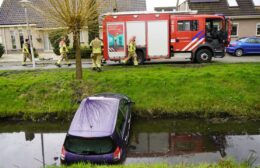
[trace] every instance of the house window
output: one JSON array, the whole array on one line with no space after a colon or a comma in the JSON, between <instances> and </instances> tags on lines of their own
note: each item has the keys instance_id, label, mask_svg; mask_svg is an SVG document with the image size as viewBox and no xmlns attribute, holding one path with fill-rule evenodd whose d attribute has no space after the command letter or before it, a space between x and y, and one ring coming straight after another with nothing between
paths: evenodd
<instances>
[{"instance_id":1,"label":"house window","mask_svg":"<svg viewBox=\"0 0 260 168\"><path fill-rule=\"evenodd\" d=\"M19 34L20 46L22 49L24 42L24 38L23 31L21 30L19 30Z\"/></svg>"},{"instance_id":2,"label":"house window","mask_svg":"<svg viewBox=\"0 0 260 168\"><path fill-rule=\"evenodd\" d=\"M80 33L80 43L84 43L84 34L81 30Z\"/></svg>"},{"instance_id":3,"label":"house window","mask_svg":"<svg viewBox=\"0 0 260 168\"><path fill-rule=\"evenodd\" d=\"M1 34L0 37L0 43L3 44L3 39Z\"/></svg>"},{"instance_id":4,"label":"house window","mask_svg":"<svg viewBox=\"0 0 260 168\"><path fill-rule=\"evenodd\" d=\"M253 0L254 5L256 6L260 6L260 0Z\"/></svg>"},{"instance_id":5,"label":"house window","mask_svg":"<svg viewBox=\"0 0 260 168\"><path fill-rule=\"evenodd\" d=\"M15 32L14 31L10 31L11 39L12 49L16 49L17 48L16 43Z\"/></svg>"},{"instance_id":6,"label":"house window","mask_svg":"<svg viewBox=\"0 0 260 168\"><path fill-rule=\"evenodd\" d=\"M237 0L227 0L228 2L229 7L238 7L238 5Z\"/></svg>"},{"instance_id":7,"label":"house window","mask_svg":"<svg viewBox=\"0 0 260 168\"><path fill-rule=\"evenodd\" d=\"M196 20L192 20L194 21L178 21L178 31L197 31L198 29L198 21Z\"/></svg>"},{"instance_id":8,"label":"house window","mask_svg":"<svg viewBox=\"0 0 260 168\"><path fill-rule=\"evenodd\" d=\"M256 35L259 36L260 36L260 23L258 23L256 27L256 31L257 31Z\"/></svg>"},{"instance_id":9,"label":"house window","mask_svg":"<svg viewBox=\"0 0 260 168\"><path fill-rule=\"evenodd\" d=\"M44 50L47 51L52 50L52 47L49 39L49 35L47 34L45 34L44 37Z\"/></svg>"},{"instance_id":10,"label":"house window","mask_svg":"<svg viewBox=\"0 0 260 168\"><path fill-rule=\"evenodd\" d=\"M239 28L238 23L233 23L232 26L232 30L231 35L234 36L238 36L238 26Z\"/></svg>"}]
</instances>

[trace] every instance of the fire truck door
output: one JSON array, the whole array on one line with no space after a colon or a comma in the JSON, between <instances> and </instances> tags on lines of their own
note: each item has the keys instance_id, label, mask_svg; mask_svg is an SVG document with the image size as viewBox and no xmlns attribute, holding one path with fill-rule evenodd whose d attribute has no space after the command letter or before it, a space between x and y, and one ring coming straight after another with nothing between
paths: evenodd
<instances>
[{"instance_id":1,"label":"fire truck door","mask_svg":"<svg viewBox=\"0 0 260 168\"><path fill-rule=\"evenodd\" d=\"M169 21L167 20L158 20L156 21L148 21L147 24L147 35L148 43L147 41L148 49L148 54L149 58L165 58L169 57Z\"/></svg>"},{"instance_id":2,"label":"fire truck door","mask_svg":"<svg viewBox=\"0 0 260 168\"><path fill-rule=\"evenodd\" d=\"M126 55L125 35L125 24L120 22L111 22L107 24L107 28L108 46L108 55L110 59L120 59L125 57Z\"/></svg>"},{"instance_id":3,"label":"fire truck door","mask_svg":"<svg viewBox=\"0 0 260 168\"><path fill-rule=\"evenodd\" d=\"M146 29L145 25L146 26L144 21L128 21L130 22L126 22L126 28L127 42L129 42L132 37L135 36L136 38L136 43L137 47L141 48L145 48L146 46Z\"/></svg>"},{"instance_id":4,"label":"fire truck door","mask_svg":"<svg viewBox=\"0 0 260 168\"><path fill-rule=\"evenodd\" d=\"M199 27L198 20L190 19L191 18L186 18L180 17L182 18L178 18L175 23L176 27L174 43L174 51L177 52L186 52L191 51L204 41L205 36L205 32L203 31L199 31Z\"/></svg>"}]
</instances>

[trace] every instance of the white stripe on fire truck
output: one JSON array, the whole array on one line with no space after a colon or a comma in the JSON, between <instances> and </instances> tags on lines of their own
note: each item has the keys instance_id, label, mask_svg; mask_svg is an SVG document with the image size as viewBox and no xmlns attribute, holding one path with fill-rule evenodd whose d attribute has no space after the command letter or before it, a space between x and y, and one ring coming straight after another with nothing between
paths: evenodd
<instances>
[{"instance_id":1,"label":"white stripe on fire truck","mask_svg":"<svg viewBox=\"0 0 260 168\"><path fill-rule=\"evenodd\" d=\"M184 51L185 51L199 39L197 38L194 39L194 40L189 43L186 47L181 50Z\"/></svg>"},{"instance_id":2,"label":"white stripe on fire truck","mask_svg":"<svg viewBox=\"0 0 260 168\"><path fill-rule=\"evenodd\" d=\"M111 52L112 52L116 51L112 48L109 48L110 53Z\"/></svg>"},{"instance_id":3,"label":"white stripe on fire truck","mask_svg":"<svg viewBox=\"0 0 260 168\"><path fill-rule=\"evenodd\" d=\"M194 46L189 49L189 51L191 51L196 47L202 42L204 41L204 38L203 38L197 42Z\"/></svg>"}]
</instances>

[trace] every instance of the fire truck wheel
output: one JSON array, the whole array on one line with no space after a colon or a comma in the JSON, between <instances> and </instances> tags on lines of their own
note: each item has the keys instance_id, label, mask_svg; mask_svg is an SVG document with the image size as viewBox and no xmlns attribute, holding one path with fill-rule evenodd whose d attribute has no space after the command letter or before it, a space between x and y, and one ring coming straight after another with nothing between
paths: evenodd
<instances>
[{"instance_id":1,"label":"fire truck wheel","mask_svg":"<svg viewBox=\"0 0 260 168\"><path fill-rule=\"evenodd\" d=\"M138 50L136 51L138 64L140 65L144 64L144 60L145 62L144 57L144 53L141 51Z\"/></svg>"},{"instance_id":2,"label":"fire truck wheel","mask_svg":"<svg viewBox=\"0 0 260 168\"><path fill-rule=\"evenodd\" d=\"M210 51L207 49L202 49L198 51L196 55L196 61L199 63L207 63L211 62L212 58L212 54L211 51Z\"/></svg>"},{"instance_id":3,"label":"fire truck wheel","mask_svg":"<svg viewBox=\"0 0 260 168\"><path fill-rule=\"evenodd\" d=\"M244 54L242 49L237 49L235 52L235 56L240 57L244 55L242 54Z\"/></svg>"}]
</instances>

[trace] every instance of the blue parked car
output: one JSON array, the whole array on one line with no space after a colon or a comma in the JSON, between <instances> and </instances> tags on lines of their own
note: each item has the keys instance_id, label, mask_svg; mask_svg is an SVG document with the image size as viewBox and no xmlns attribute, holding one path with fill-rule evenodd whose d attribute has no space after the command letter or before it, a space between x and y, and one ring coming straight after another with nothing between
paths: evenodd
<instances>
[{"instance_id":1,"label":"blue parked car","mask_svg":"<svg viewBox=\"0 0 260 168\"><path fill-rule=\"evenodd\" d=\"M260 54L260 37L243 37L245 38L241 38L236 41L232 41L228 47L227 48L227 53L234 55L239 57L246 54Z\"/></svg>"},{"instance_id":2,"label":"blue parked car","mask_svg":"<svg viewBox=\"0 0 260 168\"><path fill-rule=\"evenodd\" d=\"M70 164L79 162L104 163L116 163L120 162L124 160L126 156L126 152L129 139L131 120L131 109L132 101L127 97L123 95L115 94L100 94L84 99L81 104L75 115L68 132L62 149L61 156L61 164Z\"/></svg>"}]
</instances>

